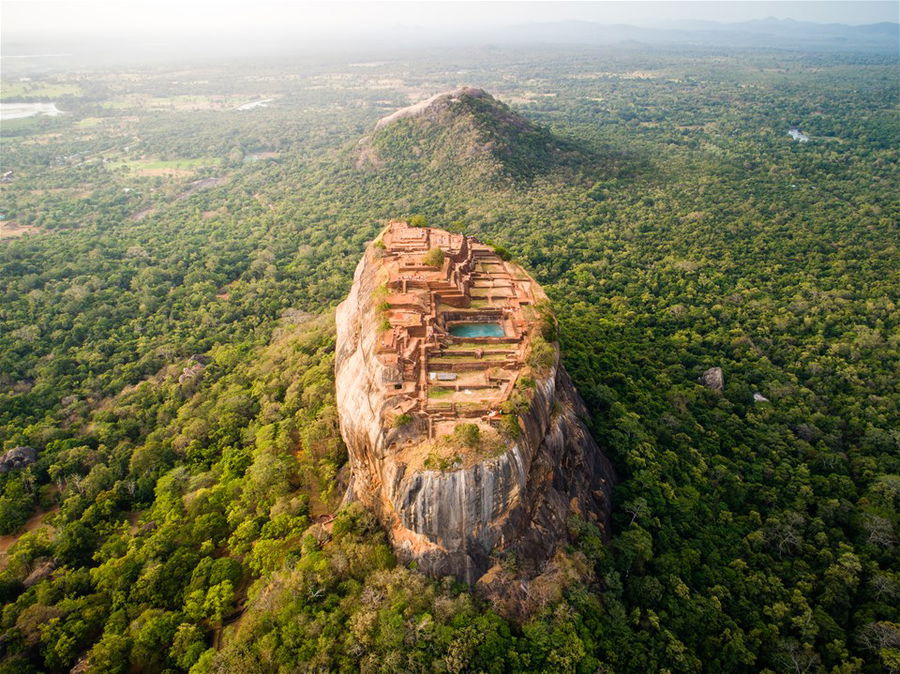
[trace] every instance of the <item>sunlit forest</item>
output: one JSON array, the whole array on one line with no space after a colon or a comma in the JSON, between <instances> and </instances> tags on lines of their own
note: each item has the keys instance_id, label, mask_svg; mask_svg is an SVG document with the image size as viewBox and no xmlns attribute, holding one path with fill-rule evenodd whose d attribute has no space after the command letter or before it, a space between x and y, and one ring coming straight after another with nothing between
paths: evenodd
<instances>
[{"instance_id":1,"label":"sunlit forest","mask_svg":"<svg viewBox=\"0 0 900 674\"><path fill-rule=\"evenodd\" d=\"M35 460L0 473L0 672L678 672L824 672L843 674L900 671L900 570L897 541L900 494L898 81L896 55L626 45L614 48L533 47L400 52L388 60L355 63L330 57L229 64L214 62L3 76L2 103L53 103L62 114L3 120L0 201L0 437L2 452L31 447ZM334 397L334 308L346 295L363 249L391 217L412 217L502 246L545 287L559 319L563 360L591 413L591 432L617 470L611 541L577 517L569 523L577 569L518 616L450 579L434 580L398 563L376 519L357 505L341 506L348 475ZM543 135L528 137L489 174L452 154L434 162L402 130L372 136L378 118L461 83L481 87L560 141L567 156L549 156ZM366 136L387 159L377 166L361 166L358 148ZM724 371L721 392L697 383L714 366Z\"/></svg>"}]
</instances>

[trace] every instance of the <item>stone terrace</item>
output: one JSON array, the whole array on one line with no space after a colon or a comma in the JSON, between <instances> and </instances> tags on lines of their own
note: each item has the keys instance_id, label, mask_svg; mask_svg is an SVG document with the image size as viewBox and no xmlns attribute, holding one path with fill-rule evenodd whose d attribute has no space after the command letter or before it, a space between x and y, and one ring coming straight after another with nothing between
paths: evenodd
<instances>
[{"instance_id":1,"label":"stone terrace","mask_svg":"<svg viewBox=\"0 0 900 674\"><path fill-rule=\"evenodd\" d=\"M451 433L460 420L484 426L497 422L500 404L508 398L523 367L531 326L523 308L535 303L533 281L516 265L502 260L492 249L474 238L437 229L412 227L402 221L391 221L381 236L382 267L387 271L386 296L376 299L390 327L382 333L377 355L386 367L383 384L387 391L388 402L384 422L389 427L399 415L407 414L425 420L429 439ZM502 328L503 336L454 336L460 325L471 328L473 324L496 324ZM445 253L442 267L426 265L426 255L436 247Z\"/></svg>"}]
</instances>

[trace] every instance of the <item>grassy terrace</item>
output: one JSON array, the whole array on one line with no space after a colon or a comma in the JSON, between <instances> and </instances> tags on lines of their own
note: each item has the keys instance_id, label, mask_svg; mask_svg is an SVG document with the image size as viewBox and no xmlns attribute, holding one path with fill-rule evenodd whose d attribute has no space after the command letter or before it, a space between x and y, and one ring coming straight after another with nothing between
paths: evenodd
<instances>
[{"instance_id":1,"label":"grassy terrace","mask_svg":"<svg viewBox=\"0 0 900 674\"><path fill-rule=\"evenodd\" d=\"M439 357L429 358L430 363L449 363L470 362L501 361L506 359L506 354L500 353L486 353L481 359L470 356L458 355L447 355Z\"/></svg>"},{"instance_id":2,"label":"grassy terrace","mask_svg":"<svg viewBox=\"0 0 900 674\"><path fill-rule=\"evenodd\" d=\"M471 297L476 298L478 297L483 298L494 296L511 297L512 293L510 289L505 287L475 287L470 290Z\"/></svg>"},{"instance_id":3,"label":"grassy terrace","mask_svg":"<svg viewBox=\"0 0 900 674\"><path fill-rule=\"evenodd\" d=\"M512 352L509 347L509 344L497 343L464 342L463 342L458 342L453 345L459 349L468 349L466 350L481 349L484 351L503 351ZM453 349L449 349L444 353L452 353Z\"/></svg>"}]
</instances>

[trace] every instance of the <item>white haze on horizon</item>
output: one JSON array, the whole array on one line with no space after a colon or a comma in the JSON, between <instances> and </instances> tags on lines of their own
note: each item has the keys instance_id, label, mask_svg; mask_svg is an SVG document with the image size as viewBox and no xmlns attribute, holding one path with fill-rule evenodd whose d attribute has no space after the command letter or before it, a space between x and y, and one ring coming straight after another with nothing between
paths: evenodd
<instances>
[{"instance_id":1,"label":"white haze on horizon","mask_svg":"<svg viewBox=\"0 0 900 674\"><path fill-rule=\"evenodd\" d=\"M897 20L898 4L890 1L826 2L815 1L749 2L738 0L711 2L652 1L630 2L293 2L286 0L218 0L149 1L145 0L1 0L0 5L3 41L27 38L138 37L144 39L241 37L253 40L287 36L310 37L369 35L382 31L446 31L565 21L587 21L605 24L659 25L667 23L699 20L731 23L771 17L821 23L863 24Z\"/></svg>"}]
</instances>

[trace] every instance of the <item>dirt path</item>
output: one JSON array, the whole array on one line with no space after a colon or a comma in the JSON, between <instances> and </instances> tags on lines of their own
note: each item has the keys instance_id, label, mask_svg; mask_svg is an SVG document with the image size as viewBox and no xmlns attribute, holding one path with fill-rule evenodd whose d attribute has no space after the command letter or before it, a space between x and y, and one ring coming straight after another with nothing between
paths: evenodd
<instances>
[{"instance_id":1,"label":"dirt path","mask_svg":"<svg viewBox=\"0 0 900 674\"><path fill-rule=\"evenodd\" d=\"M31 516L19 531L14 534L0 536L0 570L6 567L8 550L13 546L24 533L30 532L35 530L43 525L43 520L50 514L59 510L59 506L55 506L47 511L40 511Z\"/></svg>"}]
</instances>

